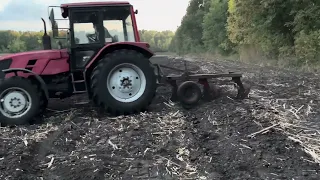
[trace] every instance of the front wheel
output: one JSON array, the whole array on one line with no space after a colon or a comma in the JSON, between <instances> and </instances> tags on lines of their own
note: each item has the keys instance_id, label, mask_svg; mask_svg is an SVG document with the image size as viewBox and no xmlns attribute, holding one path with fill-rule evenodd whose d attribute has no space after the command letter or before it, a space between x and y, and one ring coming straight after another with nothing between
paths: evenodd
<instances>
[{"instance_id":1,"label":"front wheel","mask_svg":"<svg viewBox=\"0 0 320 180\"><path fill-rule=\"evenodd\" d=\"M0 82L0 123L6 125L18 125L27 123L32 121L35 116L39 114L40 104L39 92L36 86L34 86L29 80L19 77L15 76L4 80Z\"/></svg>"},{"instance_id":2,"label":"front wheel","mask_svg":"<svg viewBox=\"0 0 320 180\"><path fill-rule=\"evenodd\" d=\"M156 77L148 59L144 57L141 53L131 50L118 50L110 54L100 61L93 71L91 78L91 87L93 94L93 101L98 105L106 109L110 113L114 115L129 114L140 112L146 110L148 105L151 103L155 94L157 85L156 82Z\"/></svg>"}]
</instances>

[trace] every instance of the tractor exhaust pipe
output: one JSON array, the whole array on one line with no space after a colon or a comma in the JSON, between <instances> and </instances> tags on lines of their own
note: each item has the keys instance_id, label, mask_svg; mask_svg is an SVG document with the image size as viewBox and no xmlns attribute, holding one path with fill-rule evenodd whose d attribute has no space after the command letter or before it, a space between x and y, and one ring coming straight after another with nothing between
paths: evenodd
<instances>
[{"instance_id":1,"label":"tractor exhaust pipe","mask_svg":"<svg viewBox=\"0 0 320 180\"><path fill-rule=\"evenodd\" d=\"M42 38L42 41L44 50L47 50L52 49L51 44L51 39L49 35L47 34L46 23L44 19L42 18L41 18L44 24L44 34Z\"/></svg>"}]
</instances>

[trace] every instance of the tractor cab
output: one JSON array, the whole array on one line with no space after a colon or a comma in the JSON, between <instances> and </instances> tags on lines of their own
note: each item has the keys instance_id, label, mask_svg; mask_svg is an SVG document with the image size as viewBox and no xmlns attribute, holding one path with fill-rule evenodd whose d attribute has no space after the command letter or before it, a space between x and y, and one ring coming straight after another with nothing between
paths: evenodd
<instances>
[{"instance_id":1,"label":"tractor cab","mask_svg":"<svg viewBox=\"0 0 320 180\"><path fill-rule=\"evenodd\" d=\"M127 42L139 42L140 39L136 24L135 17L138 11L134 11L132 5L127 2L92 2L88 3L77 3L63 4L60 6L62 19L55 19L53 8L57 8L57 6L50 6L51 9L49 17L52 26L53 38L61 39L58 33L68 31L64 37L68 43L68 51L70 55L70 60L71 70L83 70L90 61L102 48L108 44ZM64 23L65 20L68 20L69 27L65 28L59 28L59 22Z\"/></svg>"}]
</instances>

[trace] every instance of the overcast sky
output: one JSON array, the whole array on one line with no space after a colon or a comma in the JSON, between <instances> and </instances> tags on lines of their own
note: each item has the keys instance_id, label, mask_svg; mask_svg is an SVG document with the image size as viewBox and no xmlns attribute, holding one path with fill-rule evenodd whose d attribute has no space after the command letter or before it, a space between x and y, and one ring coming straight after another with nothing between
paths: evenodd
<instances>
[{"instance_id":1,"label":"overcast sky","mask_svg":"<svg viewBox=\"0 0 320 180\"><path fill-rule=\"evenodd\" d=\"M100 0L0 0L0 30L5 30L9 29L14 30L27 30L38 31L44 29L41 20L41 16L48 22L48 5L59 5L62 3L73 2L102 1ZM181 19L184 16L189 0L128 0L132 5L133 3L134 8L139 10L139 14L137 16L138 26L139 29L156 30L174 30L180 25Z\"/></svg>"}]
</instances>

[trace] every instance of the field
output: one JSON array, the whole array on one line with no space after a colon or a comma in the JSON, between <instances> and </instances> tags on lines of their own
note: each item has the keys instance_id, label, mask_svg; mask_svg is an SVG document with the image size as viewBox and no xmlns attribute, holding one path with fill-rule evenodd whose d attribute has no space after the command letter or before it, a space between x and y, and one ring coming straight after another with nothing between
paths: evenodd
<instances>
[{"instance_id":1,"label":"field","mask_svg":"<svg viewBox=\"0 0 320 180\"><path fill-rule=\"evenodd\" d=\"M319 75L283 70L272 67L263 67L229 61L194 58L185 58L188 62L188 68L196 72L227 72L231 71L244 72L244 82L252 85L252 90L247 100L237 101L232 98L235 92L232 85L226 86L220 86L221 97L211 102L202 102L196 108L186 111L177 103L170 102L170 87L160 87L158 92L148 112L130 116L112 117L97 110L87 103L85 96L76 96L62 101L58 100L52 100L42 123L25 126L13 127L4 127L0 129L0 179L43 179L47 180L98 179L199 179L203 180L256 179L276 179L315 180L320 179L319 164L320 144L319 79ZM160 56L153 59L154 62L173 66L179 68L183 67L183 58ZM169 70L165 73L174 73Z\"/></svg>"}]
</instances>

